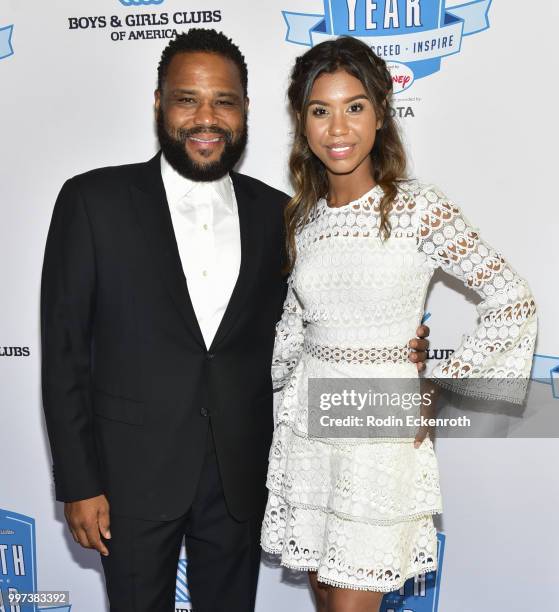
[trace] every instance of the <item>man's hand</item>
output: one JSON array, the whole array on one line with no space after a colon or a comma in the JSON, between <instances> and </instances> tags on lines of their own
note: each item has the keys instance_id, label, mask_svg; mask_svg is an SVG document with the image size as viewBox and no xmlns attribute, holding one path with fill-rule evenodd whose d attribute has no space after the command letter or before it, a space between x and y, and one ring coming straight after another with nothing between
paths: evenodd
<instances>
[{"instance_id":1,"label":"man's hand","mask_svg":"<svg viewBox=\"0 0 559 612\"><path fill-rule=\"evenodd\" d=\"M417 338L410 340L408 346L413 349L409 356L410 361L416 364L418 372L423 371L426 367L425 362L427 358L427 350L429 347L429 342L426 338L430 335L430 329L427 325L422 325L416 330Z\"/></svg>"},{"instance_id":2,"label":"man's hand","mask_svg":"<svg viewBox=\"0 0 559 612\"><path fill-rule=\"evenodd\" d=\"M107 548L101 540L101 535L106 539L110 539L111 535L109 529L110 524L109 513L109 504L107 499L103 494L89 499L73 502L65 503L64 512L66 519L73 537L75 541L85 548L90 548L98 550L103 556L108 556L109 552Z\"/></svg>"}]
</instances>

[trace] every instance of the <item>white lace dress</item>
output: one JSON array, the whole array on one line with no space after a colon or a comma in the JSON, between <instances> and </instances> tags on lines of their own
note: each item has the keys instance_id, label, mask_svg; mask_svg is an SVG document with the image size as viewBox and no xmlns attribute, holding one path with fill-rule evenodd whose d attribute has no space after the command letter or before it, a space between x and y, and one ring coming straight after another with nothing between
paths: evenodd
<instances>
[{"instance_id":1,"label":"white lace dress","mask_svg":"<svg viewBox=\"0 0 559 612\"><path fill-rule=\"evenodd\" d=\"M435 376L440 379L497 378L528 379L537 329L534 301L528 286L493 248L486 244L457 207L435 186L403 181L390 217L392 236L383 244L378 231L380 186L342 208L329 208L324 200L319 201L311 218L296 238L298 259L291 275L282 317L277 326L272 373L275 388L280 388L279 409L269 460L267 483L269 494L260 540L264 550L281 555L281 564L293 569L318 571L319 581L340 587L386 592L399 589L409 577L437 568L437 541L432 516L442 510L437 461L429 437L415 450L412 438L345 443L339 439L309 437L307 433L307 380L316 377L417 377L416 366L409 361L407 344L421 322L428 285L435 269L440 267L480 295L479 324L449 359L436 367ZM525 385L520 390L502 391L505 400L522 401Z\"/></svg>"}]
</instances>

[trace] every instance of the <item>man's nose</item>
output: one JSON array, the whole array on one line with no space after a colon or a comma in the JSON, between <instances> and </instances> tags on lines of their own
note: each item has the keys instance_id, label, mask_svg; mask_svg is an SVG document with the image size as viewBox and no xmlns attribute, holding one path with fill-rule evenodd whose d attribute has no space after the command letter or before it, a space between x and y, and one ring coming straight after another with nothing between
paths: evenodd
<instances>
[{"instance_id":1,"label":"man's nose","mask_svg":"<svg viewBox=\"0 0 559 612\"><path fill-rule=\"evenodd\" d=\"M200 104L197 109L194 117L194 121L196 125L203 126L208 126L215 125L217 121L216 120L215 109L211 103L207 102Z\"/></svg>"}]
</instances>

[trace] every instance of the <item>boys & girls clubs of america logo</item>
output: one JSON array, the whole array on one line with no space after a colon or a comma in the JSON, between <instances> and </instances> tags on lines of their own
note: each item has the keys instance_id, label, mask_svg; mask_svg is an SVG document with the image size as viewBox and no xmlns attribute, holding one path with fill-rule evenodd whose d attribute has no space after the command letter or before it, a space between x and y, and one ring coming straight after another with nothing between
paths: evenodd
<instances>
[{"instance_id":1,"label":"boys & girls clubs of america logo","mask_svg":"<svg viewBox=\"0 0 559 612\"><path fill-rule=\"evenodd\" d=\"M489 28L488 14L492 0L477 0L446 7L447 0L324 0L324 14L310 14L286 11L282 12L287 26L286 41L301 45L312 46L341 35L349 35L361 40L371 47L375 53L386 61L394 81L394 93L400 93L410 88L416 80L426 77L440 70L443 58L461 52L463 38L479 33Z\"/></svg>"}]
</instances>

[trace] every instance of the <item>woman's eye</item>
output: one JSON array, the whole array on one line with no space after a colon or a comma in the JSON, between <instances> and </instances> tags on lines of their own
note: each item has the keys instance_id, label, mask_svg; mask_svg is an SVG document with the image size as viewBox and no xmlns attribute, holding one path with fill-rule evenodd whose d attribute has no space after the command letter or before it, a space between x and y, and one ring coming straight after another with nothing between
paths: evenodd
<instances>
[{"instance_id":1,"label":"woman's eye","mask_svg":"<svg viewBox=\"0 0 559 612\"><path fill-rule=\"evenodd\" d=\"M326 113L326 109L318 107L315 107L312 111L312 115L317 117L320 116L324 116Z\"/></svg>"},{"instance_id":2,"label":"woman's eye","mask_svg":"<svg viewBox=\"0 0 559 612\"><path fill-rule=\"evenodd\" d=\"M363 104L359 103L354 103L356 104L352 104L349 108L350 112L359 112L363 110Z\"/></svg>"}]
</instances>

